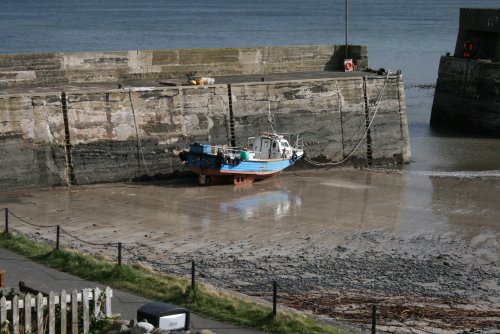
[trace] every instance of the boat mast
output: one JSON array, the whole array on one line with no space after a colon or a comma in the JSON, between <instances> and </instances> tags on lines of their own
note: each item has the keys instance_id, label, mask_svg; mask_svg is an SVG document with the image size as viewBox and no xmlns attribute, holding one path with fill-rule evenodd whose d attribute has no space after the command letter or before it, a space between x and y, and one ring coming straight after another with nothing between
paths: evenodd
<instances>
[{"instance_id":1,"label":"boat mast","mask_svg":"<svg viewBox=\"0 0 500 334\"><path fill-rule=\"evenodd\" d=\"M272 133L275 133L274 124L274 118L271 112L270 103L270 101L268 101L268 120L270 128Z\"/></svg>"}]
</instances>

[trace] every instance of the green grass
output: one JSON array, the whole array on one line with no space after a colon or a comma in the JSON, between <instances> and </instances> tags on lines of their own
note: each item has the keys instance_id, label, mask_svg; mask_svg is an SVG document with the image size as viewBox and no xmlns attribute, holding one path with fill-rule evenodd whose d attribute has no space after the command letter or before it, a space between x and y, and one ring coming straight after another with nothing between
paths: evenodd
<instances>
[{"instance_id":1,"label":"green grass","mask_svg":"<svg viewBox=\"0 0 500 334\"><path fill-rule=\"evenodd\" d=\"M137 265L123 264L119 266L107 259L83 254L75 251L62 249L57 251L47 244L32 241L18 235L2 233L0 237L0 247L8 249L23 255L37 262L72 274L87 280L97 282L110 287L135 293L151 299L182 305L194 312L212 318L273 333L309 333L342 334L346 332L318 322L306 316L296 313L279 311L275 319L271 315L272 311L270 307L265 306L238 298L228 293L220 292L198 283L195 294L190 288L190 281L165 275Z\"/></svg>"}]
</instances>

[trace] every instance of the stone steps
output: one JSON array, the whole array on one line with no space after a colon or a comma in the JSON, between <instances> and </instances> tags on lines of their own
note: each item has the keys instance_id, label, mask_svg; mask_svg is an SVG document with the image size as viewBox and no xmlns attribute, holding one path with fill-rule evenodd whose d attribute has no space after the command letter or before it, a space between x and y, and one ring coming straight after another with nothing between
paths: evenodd
<instances>
[{"instance_id":1,"label":"stone steps","mask_svg":"<svg viewBox=\"0 0 500 334\"><path fill-rule=\"evenodd\" d=\"M45 85L49 86L55 84L65 84L69 83L69 79L63 76L53 77L48 76L42 77L38 77L37 75L37 78L32 82L36 85Z\"/></svg>"},{"instance_id":2,"label":"stone steps","mask_svg":"<svg viewBox=\"0 0 500 334\"><path fill-rule=\"evenodd\" d=\"M0 72L11 72L30 71L43 71L60 70L62 65L58 64L25 64L27 65L19 66L0 66Z\"/></svg>"},{"instance_id":3,"label":"stone steps","mask_svg":"<svg viewBox=\"0 0 500 334\"><path fill-rule=\"evenodd\" d=\"M30 72L35 72L35 75L29 73L30 71L6 72L0 72L0 87L6 88L7 87L12 87L18 85L38 85L42 86L45 85L64 84L69 83L68 79L66 76L66 72L61 70L47 71L41 70L43 71L32 71ZM23 74L29 74L24 76Z\"/></svg>"},{"instance_id":4,"label":"stone steps","mask_svg":"<svg viewBox=\"0 0 500 334\"><path fill-rule=\"evenodd\" d=\"M62 68L61 59L58 55L54 54L24 54L22 55L0 55L0 72L32 71L33 70L43 70L47 71L52 70L59 70Z\"/></svg>"}]
</instances>

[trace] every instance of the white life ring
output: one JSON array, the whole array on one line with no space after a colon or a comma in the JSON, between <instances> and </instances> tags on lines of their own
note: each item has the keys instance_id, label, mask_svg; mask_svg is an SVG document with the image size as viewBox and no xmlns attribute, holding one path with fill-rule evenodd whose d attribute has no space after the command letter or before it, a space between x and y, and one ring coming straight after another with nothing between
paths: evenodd
<instances>
[{"instance_id":1,"label":"white life ring","mask_svg":"<svg viewBox=\"0 0 500 334\"><path fill-rule=\"evenodd\" d=\"M353 71L354 67L354 65L352 61L353 60L346 60L344 63L344 67L346 72L351 71Z\"/></svg>"}]
</instances>

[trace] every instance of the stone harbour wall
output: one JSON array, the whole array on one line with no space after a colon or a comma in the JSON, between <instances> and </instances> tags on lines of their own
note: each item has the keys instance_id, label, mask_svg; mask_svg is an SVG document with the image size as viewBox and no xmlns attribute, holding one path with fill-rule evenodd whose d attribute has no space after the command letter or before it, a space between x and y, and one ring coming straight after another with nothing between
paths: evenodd
<instances>
[{"instance_id":1,"label":"stone harbour wall","mask_svg":"<svg viewBox=\"0 0 500 334\"><path fill-rule=\"evenodd\" d=\"M470 132L500 136L500 63L478 60L470 60L451 57L442 57L440 62L439 73L433 104L431 118L431 126L438 128L459 129Z\"/></svg>"},{"instance_id":2,"label":"stone harbour wall","mask_svg":"<svg viewBox=\"0 0 500 334\"><path fill-rule=\"evenodd\" d=\"M185 79L188 72L197 72L206 76L218 76L240 74L256 74L334 70L343 69L345 50L342 45L309 45L307 46L287 46L205 49L190 49L139 51L45 53L0 55L0 87L41 86L80 83L115 82L135 80L154 80L178 78ZM349 54L358 70L364 70L368 67L367 47L352 45L348 47Z\"/></svg>"},{"instance_id":3,"label":"stone harbour wall","mask_svg":"<svg viewBox=\"0 0 500 334\"><path fill-rule=\"evenodd\" d=\"M246 146L247 138L268 130L268 112L270 108L277 131L301 135L309 157L323 161L339 161L353 153L350 163L359 166L382 163L409 162L410 154L402 75L388 77L384 95L367 136L363 137L375 110L376 100L386 81L386 76L351 77L277 82L267 82L150 88L116 89L95 92L35 93L0 95L0 183L5 186L50 186L71 183L82 184L128 180L136 176L173 173L184 169L177 155L192 142L208 142L214 144L229 144L233 130L237 145ZM232 113L230 109L229 91L231 91ZM359 148L352 153L359 142Z\"/></svg>"}]
</instances>

